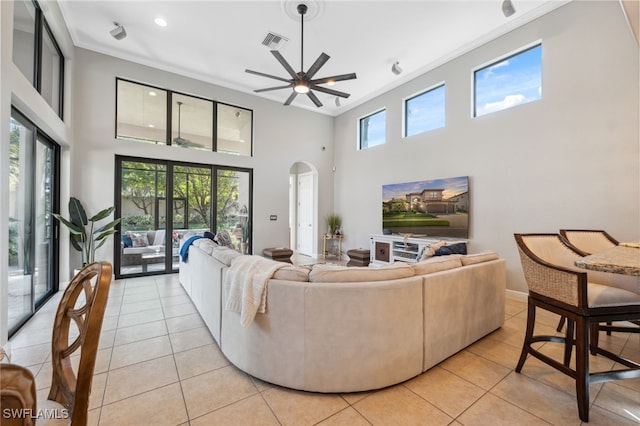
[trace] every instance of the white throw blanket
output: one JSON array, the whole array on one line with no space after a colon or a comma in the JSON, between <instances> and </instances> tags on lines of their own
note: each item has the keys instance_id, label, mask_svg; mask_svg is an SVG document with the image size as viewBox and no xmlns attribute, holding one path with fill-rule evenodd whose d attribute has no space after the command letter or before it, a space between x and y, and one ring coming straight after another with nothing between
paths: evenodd
<instances>
[{"instance_id":1,"label":"white throw blanket","mask_svg":"<svg viewBox=\"0 0 640 426\"><path fill-rule=\"evenodd\" d=\"M241 323L242 327L248 327L254 319L257 313L264 313L266 309L267 285L268 281L278 269L289 265L288 263L278 262L254 255L247 255L245 256L239 256L231 261L231 265L227 271L224 283L227 295L227 299L225 305L226 310L240 313Z\"/></svg>"}]
</instances>

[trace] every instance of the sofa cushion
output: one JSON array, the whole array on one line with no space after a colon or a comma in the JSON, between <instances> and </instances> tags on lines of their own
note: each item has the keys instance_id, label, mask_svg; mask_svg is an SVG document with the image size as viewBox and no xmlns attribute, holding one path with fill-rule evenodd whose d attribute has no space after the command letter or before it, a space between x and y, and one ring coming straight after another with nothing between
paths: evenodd
<instances>
[{"instance_id":1,"label":"sofa cushion","mask_svg":"<svg viewBox=\"0 0 640 426\"><path fill-rule=\"evenodd\" d=\"M240 253L228 247L222 246L217 246L212 249L211 256L215 259L224 264L230 266L232 261L237 257L242 255Z\"/></svg>"},{"instance_id":2,"label":"sofa cushion","mask_svg":"<svg viewBox=\"0 0 640 426\"><path fill-rule=\"evenodd\" d=\"M165 230L158 230L154 232L153 241L150 240L150 243L155 246L163 246L165 243Z\"/></svg>"},{"instance_id":3,"label":"sofa cushion","mask_svg":"<svg viewBox=\"0 0 640 426\"><path fill-rule=\"evenodd\" d=\"M486 252L477 253L473 254L469 254L461 257L462 266L480 263L500 259L497 253L490 251Z\"/></svg>"},{"instance_id":4,"label":"sofa cushion","mask_svg":"<svg viewBox=\"0 0 640 426\"><path fill-rule=\"evenodd\" d=\"M121 240L123 245L123 248L128 248L133 247L133 242L131 236L127 235L129 234L125 234L121 236Z\"/></svg>"},{"instance_id":5,"label":"sofa cushion","mask_svg":"<svg viewBox=\"0 0 640 426\"><path fill-rule=\"evenodd\" d=\"M191 244L198 247L203 250L206 254L211 255L214 248L219 246L214 241L207 238L203 238L196 240Z\"/></svg>"},{"instance_id":6,"label":"sofa cushion","mask_svg":"<svg viewBox=\"0 0 640 426\"><path fill-rule=\"evenodd\" d=\"M132 247L136 248L143 247L148 247L149 245L149 241L148 241L146 233L140 234L142 233L133 233L129 236L131 236L132 242Z\"/></svg>"},{"instance_id":7,"label":"sofa cushion","mask_svg":"<svg viewBox=\"0 0 640 426\"><path fill-rule=\"evenodd\" d=\"M274 279L290 281L306 282L309 281L309 275L311 271L311 267L307 266L286 266L277 270L274 274L272 278Z\"/></svg>"},{"instance_id":8,"label":"sofa cushion","mask_svg":"<svg viewBox=\"0 0 640 426\"><path fill-rule=\"evenodd\" d=\"M448 256L442 256L434 257L424 260L412 265L416 275L424 275L428 274L460 267L462 266L461 255L450 255Z\"/></svg>"},{"instance_id":9,"label":"sofa cushion","mask_svg":"<svg viewBox=\"0 0 640 426\"><path fill-rule=\"evenodd\" d=\"M460 243L446 244L435 251L434 256L440 256L456 254L466 255L467 253L466 243L462 242Z\"/></svg>"},{"instance_id":10,"label":"sofa cushion","mask_svg":"<svg viewBox=\"0 0 640 426\"><path fill-rule=\"evenodd\" d=\"M309 282L369 282L390 280L414 276L414 271L411 265L403 262L398 262L387 266L378 268L360 267L352 267L318 264L320 265L314 265L309 275Z\"/></svg>"}]
</instances>

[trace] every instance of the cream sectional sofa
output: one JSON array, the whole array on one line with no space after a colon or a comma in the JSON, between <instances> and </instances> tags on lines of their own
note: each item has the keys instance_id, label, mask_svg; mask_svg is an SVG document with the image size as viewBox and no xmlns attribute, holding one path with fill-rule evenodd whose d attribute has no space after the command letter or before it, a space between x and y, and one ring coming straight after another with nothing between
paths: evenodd
<instances>
[{"instance_id":1,"label":"cream sectional sofa","mask_svg":"<svg viewBox=\"0 0 640 426\"><path fill-rule=\"evenodd\" d=\"M501 326L504 322L506 269L505 260L492 253L463 256L455 255L432 259L413 265L399 262L383 268L347 267L320 265L309 267L282 266L267 283L266 313L257 315L247 328L241 326L239 313L225 310L225 276L237 253L202 239L189 248L187 263L180 262L179 279L225 356L238 368L261 380L295 389L318 392L353 392L381 388L401 382L418 375Z\"/></svg>"}]
</instances>

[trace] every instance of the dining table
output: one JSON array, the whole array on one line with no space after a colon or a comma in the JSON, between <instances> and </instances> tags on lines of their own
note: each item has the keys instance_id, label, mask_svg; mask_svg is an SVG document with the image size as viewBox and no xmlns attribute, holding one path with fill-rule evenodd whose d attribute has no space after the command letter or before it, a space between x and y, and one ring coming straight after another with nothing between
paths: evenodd
<instances>
[{"instance_id":1,"label":"dining table","mask_svg":"<svg viewBox=\"0 0 640 426\"><path fill-rule=\"evenodd\" d=\"M640 277L640 243L630 242L628 243L621 243L618 245L590 255L581 258L575 261L575 266L585 269L626 275Z\"/></svg>"}]
</instances>

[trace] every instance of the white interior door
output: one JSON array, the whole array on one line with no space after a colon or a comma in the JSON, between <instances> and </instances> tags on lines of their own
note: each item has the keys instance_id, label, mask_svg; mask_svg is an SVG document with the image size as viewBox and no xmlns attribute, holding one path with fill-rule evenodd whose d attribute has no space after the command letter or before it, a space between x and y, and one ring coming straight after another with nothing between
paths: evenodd
<instances>
[{"instance_id":1,"label":"white interior door","mask_svg":"<svg viewBox=\"0 0 640 426\"><path fill-rule=\"evenodd\" d=\"M312 256L313 252L314 215L313 196L313 172L298 174L297 197L297 220L297 250L299 253Z\"/></svg>"}]
</instances>

